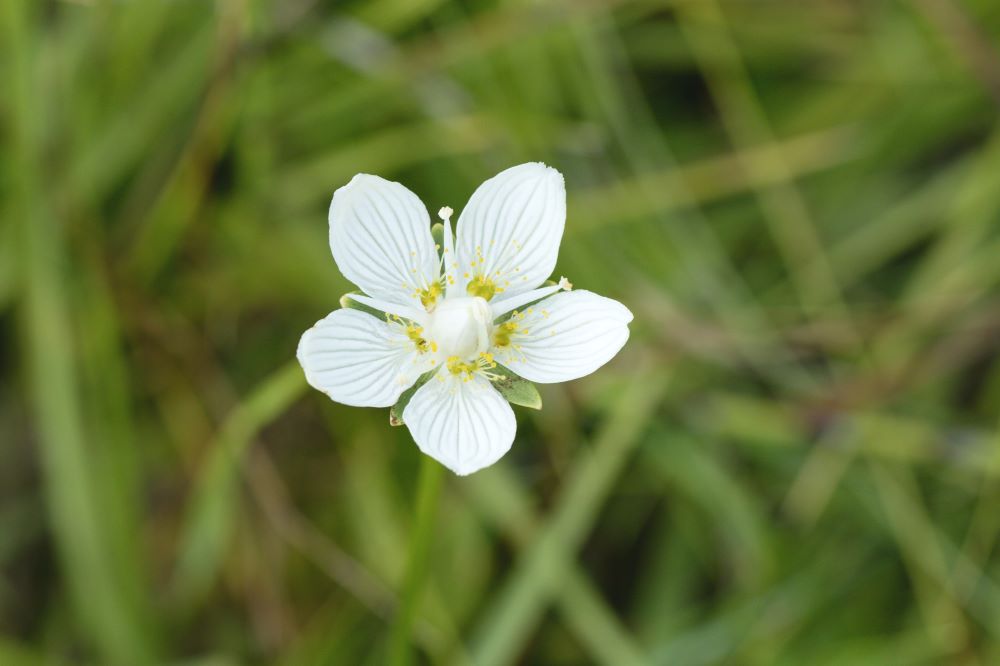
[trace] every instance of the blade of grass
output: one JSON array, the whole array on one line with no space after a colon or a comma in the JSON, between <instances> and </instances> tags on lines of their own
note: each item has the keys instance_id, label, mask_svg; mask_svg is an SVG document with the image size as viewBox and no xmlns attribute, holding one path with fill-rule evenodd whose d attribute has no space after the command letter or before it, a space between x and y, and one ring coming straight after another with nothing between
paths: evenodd
<instances>
[{"instance_id":1,"label":"blade of grass","mask_svg":"<svg viewBox=\"0 0 1000 666\"><path fill-rule=\"evenodd\" d=\"M629 634L595 589L585 573L568 553L562 552L563 566L566 570L565 579L557 591L557 604L560 612L578 640L585 645L596 662L612 666L648 663L642 649ZM506 467L498 466L478 476L475 483L465 485L464 489L480 513L492 523L496 524L519 549L526 549L539 535L539 519L533 511L525 489Z\"/></svg>"},{"instance_id":2,"label":"blade of grass","mask_svg":"<svg viewBox=\"0 0 1000 666\"><path fill-rule=\"evenodd\" d=\"M675 168L677 164L672 148L656 124L650 105L628 64L621 38L612 28L613 19L607 18L593 26L581 23L573 24L573 32L580 49L584 66L578 93L585 107L594 107L593 112L609 125L612 138L620 147L627 160L628 171L636 176L650 169ZM732 329L765 332L773 330L772 318L761 309L744 277L735 267L718 235L702 210L692 203L688 185L681 183L670 195L683 203L684 216L658 216L656 234L643 242L658 245L665 239L679 249L677 257L694 292L707 301L718 318ZM761 363L760 371L787 386L810 386L814 381L812 373L795 366L775 368ZM642 196L653 197L654 188L646 187ZM752 362L755 357L749 349L743 355ZM592 35L600 30L600 38Z\"/></svg>"},{"instance_id":3,"label":"blade of grass","mask_svg":"<svg viewBox=\"0 0 1000 666\"><path fill-rule=\"evenodd\" d=\"M0 221L0 312L6 310L15 295L17 287L17 277L20 270L16 262L16 256L13 250L16 244L13 226L6 218Z\"/></svg>"},{"instance_id":4,"label":"blade of grass","mask_svg":"<svg viewBox=\"0 0 1000 666\"><path fill-rule=\"evenodd\" d=\"M757 188L756 193L767 224L782 256L805 311L814 314L825 304L846 312L840 288L806 202L795 185L788 165L780 152L744 152L755 146L774 144L774 134L745 68L740 50L733 40L725 15L716 0L707 0L696 5L684 5L681 15L682 30L691 46L695 59L709 86L728 136L746 160L746 167L750 172L772 174L773 185Z\"/></svg>"},{"instance_id":5,"label":"blade of grass","mask_svg":"<svg viewBox=\"0 0 1000 666\"><path fill-rule=\"evenodd\" d=\"M171 58L157 62L142 92L130 97L128 107L109 117L105 125L85 149L79 153L70 168L68 187L82 198L93 201L100 201L129 173L138 158L149 149L149 138L166 131L200 90L207 75L208 55L215 31L211 22L205 22L195 34L190 35Z\"/></svg>"},{"instance_id":6,"label":"blade of grass","mask_svg":"<svg viewBox=\"0 0 1000 666\"><path fill-rule=\"evenodd\" d=\"M887 514L887 523L898 544L898 548L907 568L928 634L945 654L957 655L968 651L970 635L966 617L955 596L944 555L935 535L928 525L913 496L912 479L904 482L902 469L892 469L882 463L871 461L870 468L882 505Z\"/></svg>"},{"instance_id":7,"label":"blade of grass","mask_svg":"<svg viewBox=\"0 0 1000 666\"><path fill-rule=\"evenodd\" d=\"M444 467L430 456L422 455L420 465L416 500L414 504L415 517L410 538L405 580L400 603L389 639L388 663L394 666L405 666L412 663L411 635L413 623L418 611L428 569L428 558L435 529L438 502L444 473Z\"/></svg>"},{"instance_id":8,"label":"blade of grass","mask_svg":"<svg viewBox=\"0 0 1000 666\"><path fill-rule=\"evenodd\" d=\"M782 182L785 177L795 178L843 165L857 155L859 139L851 127L841 126L763 145L750 147L737 153L728 153L641 174L631 178L622 178L609 185L570 194L570 216L572 222L566 229L567 236L584 233L611 225L623 225L633 219L653 214L663 214L688 207L695 207ZM788 170L787 174L778 174L774 170L764 171L741 169L741 163L769 162L783 158ZM679 190L686 190L685 197L675 196Z\"/></svg>"},{"instance_id":9,"label":"blade of grass","mask_svg":"<svg viewBox=\"0 0 1000 666\"><path fill-rule=\"evenodd\" d=\"M1000 462L994 454L992 432L939 426L925 420L871 409L835 411L827 415L828 428L842 427L848 430L863 429L868 435L857 450L888 463L920 463L949 466L954 469L994 476L1000 474ZM712 396L691 422L698 427L721 437L731 438L744 445L767 448L798 448L810 441L814 424L809 421L809 406L723 392Z\"/></svg>"},{"instance_id":10,"label":"blade of grass","mask_svg":"<svg viewBox=\"0 0 1000 666\"><path fill-rule=\"evenodd\" d=\"M0 662L6 666L65 666L69 662L53 659L50 655L37 651L34 647L16 642L10 639L0 636Z\"/></svg>"},{"instance_id":11,"label":"blade of grass","mask_svg":"<svg viewBox=\"0 0 1000 666\"><path fill-rule=\"evenodd\" d=\"M223 561L225 548L233 529L236 483L247 447L259 430L282 414L305 390L306 383L297 361L293 360L273 373L263 381L234 409L220 429L216 438L207 449L208 458L196 480L181 532L178 558L172 584L172 591L182 603L188 604L198 599L213 582Z\"/></svg>"},{"instance_id":12,"label":"blade of grass","mask_svg":"<svg viewBox=\"0 0 1000 666\"><path fill-rule=\"evenodd\" d=\"M949 48L961 59L991 97L996 105L1000 107L1000 49L996 47L995 39L971 17L961 3L944 0L914 0L913 3L945 40Z\"/></svg>"},{"instance_id":13,"label":"blade of grass","mask_svg":"<svg viewBox=\"0 0 1000 666\"><path fill-rule=\"evenodd\" d=\"M73 315L68 289L69 279L62 273L70 259L62 225L47 207L41 184L44 171L42 142L44 130L32 105L42 92L37 78L44 41L36 39L34 10L19 0L13 0L0 7L0 39L9 55L11 83L12 152L18 165L14 183L12 208L21 222L19 244L25 288L22 341L39 439L39 455L44 476L50 521L61 568L69 586L76 616L87 634L81 637L94 647L104 663L134 666L155 663L154 650L126 590L133 584L112 567L115 559L109 550L111 539L100 516L96 485L109 481L96 474L89 456L74 352Z\"/></svg>"},{"instance_id":14,"label":"blade of grass","mask_svg":"<svg viewBox=\"0 0 1000 666\"><path fill-rule=\"evenodd\" d=\"M667 383L666 376L636 376L612 405L589 454L579 452L580 458L569 475L551 516L546 522L539 537L519 558L516 566L474 633L471 647L472 661L479 666L510 663L562 583L565 572L561 553L576 551L596 517L597 512L640 437L645 433L647 417L656 407Z\"/></svg>"}]
</instances>

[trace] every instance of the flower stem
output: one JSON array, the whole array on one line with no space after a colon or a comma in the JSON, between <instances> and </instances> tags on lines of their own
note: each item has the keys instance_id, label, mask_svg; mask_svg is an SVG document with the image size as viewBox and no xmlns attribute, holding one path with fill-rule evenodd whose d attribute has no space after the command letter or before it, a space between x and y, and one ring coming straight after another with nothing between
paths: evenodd
<instances>
[{"instance_id":1,"label":"flower stem","mask_svg":"<svg viewBox=\"0 0 1000 666\"><path fill-rule=\"evenodd\" d=\"M428 557L433 535L438 502L443 475L443 467L429 456L422 455L418 483L415 511L415 521L411 532L404 588L396 614L390 640L389 665L404 666L410 664L412 659L411 640L412 629L427 571Z\"/></svg>"}]
</instances>

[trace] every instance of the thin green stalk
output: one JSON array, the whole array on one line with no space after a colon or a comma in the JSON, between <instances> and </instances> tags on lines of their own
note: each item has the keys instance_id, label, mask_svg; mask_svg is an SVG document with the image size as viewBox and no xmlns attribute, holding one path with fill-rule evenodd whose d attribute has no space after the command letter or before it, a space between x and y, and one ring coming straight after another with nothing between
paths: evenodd
<instances>
[{"instance_id":1,"label":"thin green stalk","mask_svg":"<svg viewBox=\"0 0 1000 666\"><path fill-rule=\"evenodd\" d=\"M416 501L414 526L411 535L404 587L390 638L389 663L394 666L402 666L412 663L411 636L413 624L426 577L429 551L435 525L435 521L444 468L429 456L421 456L421 464Z\"/></svg>"},{"instance_id":2,"label":"thin green stalk","mask_svg":"<svg viewBox=\"0 0 1000 666\"><path fill-rule=\"evenodd\" d=\"M211 443L208 461L202 468L196 481L182 531L173 588L177 598L187 605L192 605L209 589L223 565L226 545L233 532L236 499L234 490L248 447L261 429L286 411L305 390L306 384L298 363L293 359L271 374L239 404L227 418L216 439Z\"/></svg>"}]
</instances>

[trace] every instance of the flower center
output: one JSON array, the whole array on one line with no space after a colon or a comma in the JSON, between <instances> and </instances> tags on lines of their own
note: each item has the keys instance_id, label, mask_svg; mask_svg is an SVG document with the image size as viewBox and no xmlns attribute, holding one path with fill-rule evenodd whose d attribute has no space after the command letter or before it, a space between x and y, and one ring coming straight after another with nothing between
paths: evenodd
<instances>
[{"instance_id":1,"label":"flower center","mask_svg":"<svg viewBox=\"0 0 1000 666\"><path fill-rule=\"evenodd\" d=\"M491 313L488 303L481 297L444 298L438 305L431 316L427 327L429 338L437 343L445 357L456 357L461 360L471 359L488 350L490 341Z\"/></svg>"}]
</instances>

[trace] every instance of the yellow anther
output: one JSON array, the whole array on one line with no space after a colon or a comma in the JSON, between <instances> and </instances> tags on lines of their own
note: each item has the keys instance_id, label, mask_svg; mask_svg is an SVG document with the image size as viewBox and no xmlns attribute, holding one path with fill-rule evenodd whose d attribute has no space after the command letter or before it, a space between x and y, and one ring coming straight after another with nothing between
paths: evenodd
<instances>
[{"instance_id":1,"label":"yellow anther","mask_svg":"<svg viewBox=\"0 0 1000 666\"><path fill-rule=\"evenodd\" d=\"M451 374L456 375L460 375L463 382L469 382L476 373L480 373L488 379L497 379L497 375L488 371L496 367L493 355L487 352L481 352L477 358L473 361L462 361L458 356L451 356L446 361L446 367Z\"/></svg>"},{"instance_id":2,"label":"yellow anther","mask_svg":"<svg viewBox=\"0 0 1000 666\"><path fill-rule=\"evenodd\" d=\"M436 343L430 343L422 336L423 328L414 324L411 324L406 327L405 331L408 337L414 344L420 353L426 353L429 348L437 352L437 347Z\"/></svg>"},{"instance_id":3,"label":"yellow anther","mask_svg":"<svg viewBox=\"0 0 1000 666\"><path fill-rule=\"evenodd\" d=\"M453 374L458 375L464 375L470 379L477 369L477 364L470 362L464 362L456 356L452 356L447 359L446 364L447 369Z\"/></svg>"},{"instance_id":4,"label":"yellow anther","mask_svg":"<svg viewBox=\"0 0 1000 666\"><path fill-rule=\"evenodd\" d=\"M427 288L419 290L418 295L423 306L429 311L433 308L439 298L443 293L443 288L439 282L435 282L430 284Z\"/></svg>"},{"instance_id":5,"label":"yellow anther","mask_svg":"<svg viewBox=\"0 0 1000 666\"><path fill-rule=\"evenodd\" d=\"M494 332L494 344L498 347L505 347L511 344L511 336L518 331L519 324L512 318L497 326Z\"/></svg>"},{"instance_id":6,"label":"yellow anther","mask_svg":"<svg viewBox=\"0 0 1000 666\"><path fill-rule=\"evenodd\" d=\"M499 291L494 281L487 277L480 275L474 278L468 283L466 291L469 296L480 297L488 301Z\"/></svg>"}]
</instances>

